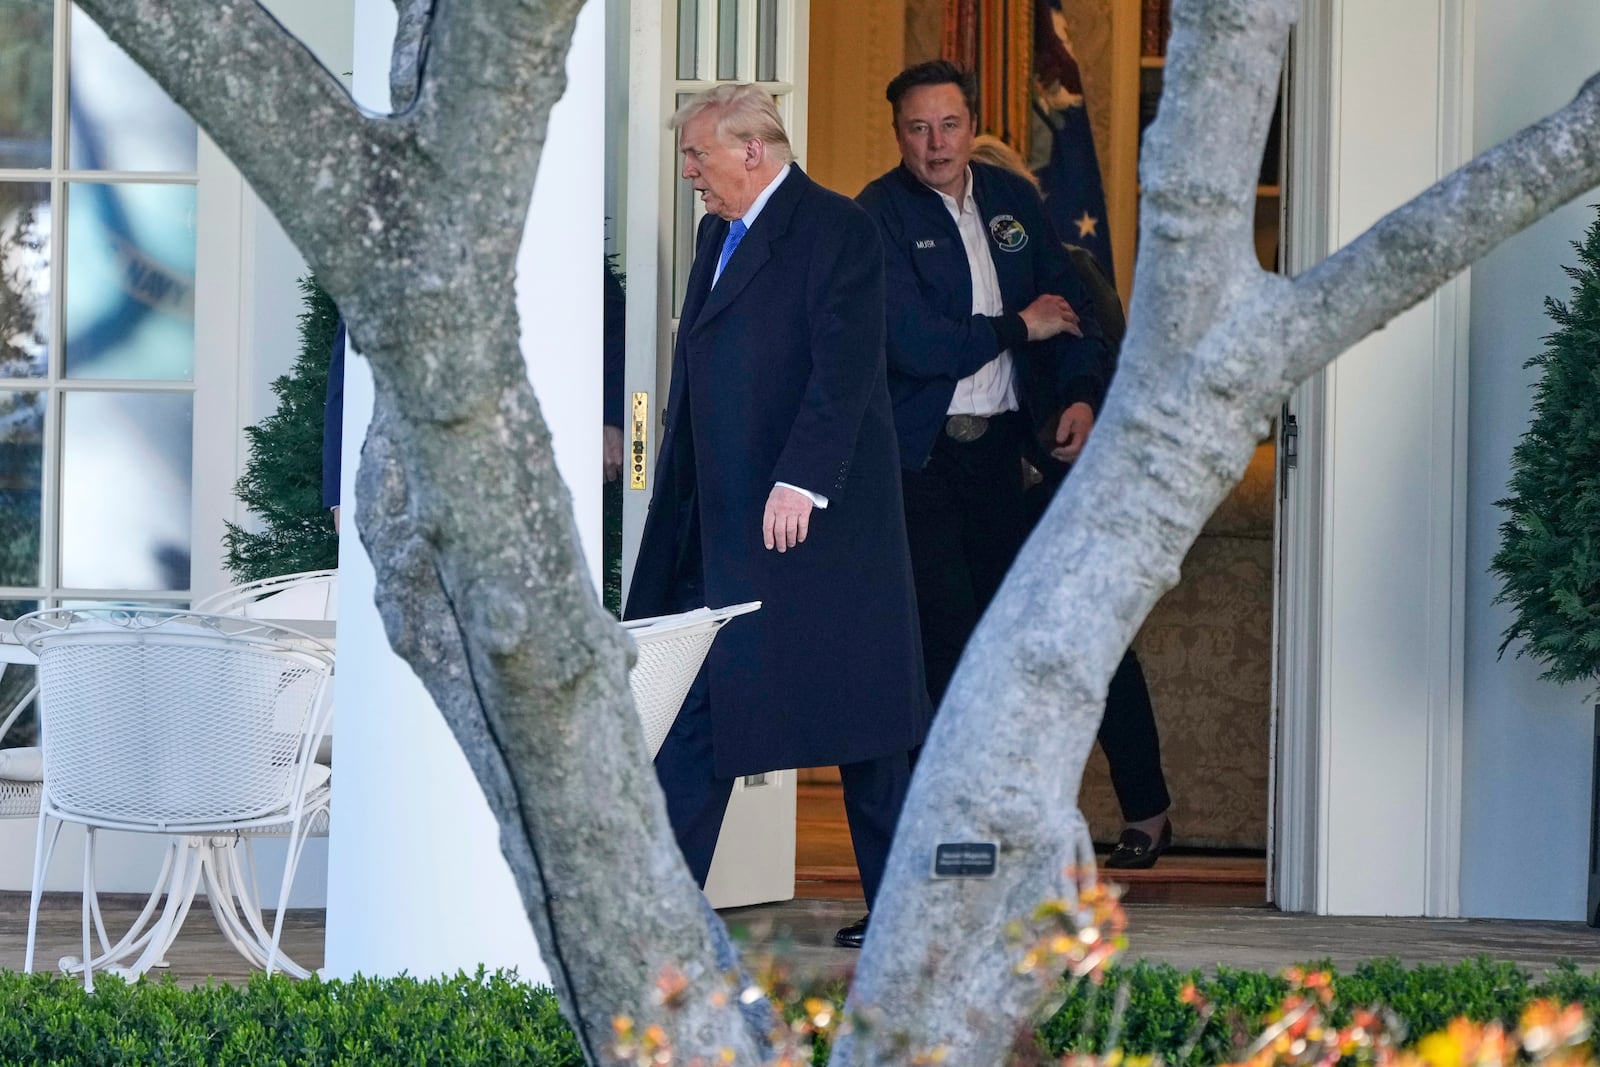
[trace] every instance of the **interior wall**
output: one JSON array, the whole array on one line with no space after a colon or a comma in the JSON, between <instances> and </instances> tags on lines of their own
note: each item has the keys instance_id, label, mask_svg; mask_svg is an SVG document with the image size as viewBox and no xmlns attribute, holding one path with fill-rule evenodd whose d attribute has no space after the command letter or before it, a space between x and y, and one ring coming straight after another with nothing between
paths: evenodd
<instances>
[{"instance_id":1,"label":"interior wall","mask_svg":"<svg viewBox=\"0 0 1600 1067\"><path fill-rule=\"evenodd\" d=\"M853 197L872 180L898 164L899 154L890 126L890 110L883 93L888 82L904 67L908 0L810 0L810 22L808 130L805 166L810 177L827 187Z\"/></svg>"},{"instance_id":2,"label":"interior wall","mask_svg":"<svg viewBox=\"0 0 1600 1067\"><path fill-rule=\"evenodd\" d=\"M1497 655L1502 633L1512 619L1508 607L1491 603L1500 585L1487 568L1499 544L1498 526L1505 514L1493 504L1506 494L1512 449L1529 421L1535 373L1523 367L1553 326L1541 307L1547 294L1565 302L1572 284L1561 268L1576 261L1571 246L1595 217L1596 193L1589 193L1501 246L1473 268L1469 406L1464 769L1461 904L1466 915L1554 919L1582 919L1586 888L1593 693L1586 686L1558 687L1538 679L1539 667L1528 659ZM1600 8L1557 0L1477 0L1474 148L1482 150L1568 102L1585 78L1600 69Z\"/></svg>"}]
</instances>

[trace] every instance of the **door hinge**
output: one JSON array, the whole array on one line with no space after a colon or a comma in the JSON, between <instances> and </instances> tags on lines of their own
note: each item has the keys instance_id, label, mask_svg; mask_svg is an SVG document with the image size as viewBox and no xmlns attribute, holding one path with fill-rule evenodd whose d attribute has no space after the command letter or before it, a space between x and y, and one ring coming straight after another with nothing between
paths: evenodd
<instances>
[{"instance_id":1,"label":"door hinge","mask_svg":"<svg viewBox=\"0 0 1600 1067\"><path fill-rule=\"evenodd\" d=\"M1299 431L1297 417L1288 411L1288 406L1284 405L1280 414L1280 500L1287 499L1288 493L1289 472L1298 467L1298 443Z\"/></svg>"}]
</instances>

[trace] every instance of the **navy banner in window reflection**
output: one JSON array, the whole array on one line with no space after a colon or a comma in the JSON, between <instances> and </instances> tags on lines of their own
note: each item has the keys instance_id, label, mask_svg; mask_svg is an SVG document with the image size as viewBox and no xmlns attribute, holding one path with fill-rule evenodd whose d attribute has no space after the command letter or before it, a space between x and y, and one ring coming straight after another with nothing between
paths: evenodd
<instances>
[{"instance_id":1,"label":"navy banner in window reflection","mask_svg":"<svg viewBox=\"0 0 1600 1067\"><path fill-rule=\"evenodd\" d=\"M190 565L190 511L192 488L192 396L188 394L71 392L64 395L61 512L61 585L80 588L150 590L179 590L188 588Z\"/></svg>"},{"instance_id":2,"label":"navy banner in window reflection","mask_svg":"<svg viewBox=\"0 0 1600 1067\"><path fill-rule=\"evenodd\" d=\"M0 390L0 586L38 586L41 580L40 557L40 530L43 444L46 401L44 394L36 391Z\"/></svg>"},{"instance_id":3,"label":"navy banner in window reflection","mask_svg":"<svg viewBox=\"0 0 1600 1067\"><path fill-rule=\"evenodd\" d=\"M71 378L165 380L192 379L194 354L195 188L187 185L74 183L67 190L66 307L66 375Z\"/></svg>"},{"instance_id":4,"label":"navy banner in window reflection","mask_svg":"<svg viewBox=\"0 0 1600 1067\"><path fill-rule=\"evenodd\" d=\"M196 169L197 140L195 123L171 101L170 97L84 14L75 7L72 12L68 102L70 117L70 165L72 169L190 173Z\"/></svg>"},{"instance_id":5,"label":"navy banner in window reflection","mask_svg":"<svg viewBox=\"0 0 1600 1067\"><path fill-rule=\"evenodd\" d=\"M51 143L53 13L51 5L33 0L0 0L0 168L45 168L50 165Z\"/></svg>"},{"instance_id":6,"label":"navy banner in window reflection","mask_svg":"<svg viewBox=\"0 0 1600 1067\"><path fill-rule=\"evenodd\" d=\"M0 378L37 378L45 375L48 344L51 218L48 183L20 183L0 182Z\"/></svg>"}]
</instances>

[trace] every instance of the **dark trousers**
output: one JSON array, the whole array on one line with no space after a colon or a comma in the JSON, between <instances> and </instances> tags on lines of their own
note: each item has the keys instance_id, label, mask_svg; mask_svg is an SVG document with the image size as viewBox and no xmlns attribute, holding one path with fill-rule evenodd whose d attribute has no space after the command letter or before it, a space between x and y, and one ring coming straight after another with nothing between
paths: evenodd
<instances>
[{"instance_id":1,"label":"dark trousers","mask_svg":"<svg viewBox=\"0 0 1600 1067\"><path fill-rule=\"evenodd\" d=\"M656 758L655 767L677 842L695 879L703 888L710 870L716 845L734 782L715 775L712 742L712 723L705 669L701 670ZM882 879L893 835L910 779L910 760L905 752L840 766L844 802L864 894L870 911Z\"/></svg>"},{"instance_id":2,"label":"dark trousers","mask_svg":"<svg viewBox=\"0 0 1600 1067\"><path fill-rule=\"evenodd\" d=\"M1015 412L991 420L988 431L975 441L960 443L941 433L923 470L901 472L909 546L918 605L928 691L935 708L941 703L966 643L996 593L1026 535L1021 476L1022 420Z\"/></svg>"},{"instance_id":3,"label":"dark trousers","mask_svg":"<svg viewBox=\"0 0 1600 1067\"><path fill-rule=\"evenodd\" d=\"M1125 654L1111 682L1105 711L1097 737L1108 761L1113 787L1125 822L1131 823L1154 817L1168 810L1171 804L1160 759L1160 744L1146 680L1134 651L1130 648Z\"/></svg>"}]
</instances>

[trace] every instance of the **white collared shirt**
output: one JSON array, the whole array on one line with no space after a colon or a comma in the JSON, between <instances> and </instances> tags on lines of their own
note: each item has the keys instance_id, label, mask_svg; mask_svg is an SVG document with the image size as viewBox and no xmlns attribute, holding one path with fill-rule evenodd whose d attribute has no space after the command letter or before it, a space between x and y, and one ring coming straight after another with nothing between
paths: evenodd
<instances>
[{"instance_id":1,"label":"white collared shirt","mask_svg":"<svg viewBox=\"0 0 1600 1067\"><path fill-rule=\"evenodd\" d=\"M960 201L935 189L957 225L968 261L972 285L972 314L999 316L1004 310L997 273L992 257L986 232L973 195L973 177L969 166L967 170L964 198ZM946 414L990 416L1018 409L1011 354L1006 349L971 375L958 381Z\"/></svg>"},{"instance_id":2,"label":"white collared shirt","mask_svg":"<svg viewBox=\"0 0 1600 1067\"><path fill-rule=\"evenodd\" d=\"M739 221L743 222L747 230L753 226L758 216L774 192L788 175L794 164L790 163L785 165L756 198ZM727 265L720 262L714 274L712 284L713 289Z\"/></svg>"}]
</instances>

